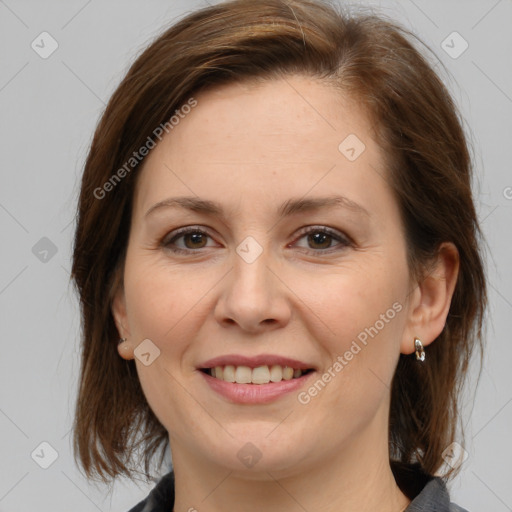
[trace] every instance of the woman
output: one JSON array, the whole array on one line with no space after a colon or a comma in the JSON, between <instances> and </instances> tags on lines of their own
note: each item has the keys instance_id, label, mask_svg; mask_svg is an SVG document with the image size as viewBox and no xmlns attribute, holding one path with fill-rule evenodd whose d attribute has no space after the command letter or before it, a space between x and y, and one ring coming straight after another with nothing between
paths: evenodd
<instances>
[{"instance_id":1,"label":"woman","mask_svg":"<svg viewBox=\"0 0 512 512\"><path fill-rule=\"evenodd\" d=\"M402 28L377 16L349 16L317 0L237 0L198 10L171 27L141 54L113 95L95 133L83 174L72 272L80 294L83 323L83 355L74 433L75 451L88 477L134 476L143 462L146 476L158 449L162 457L171 449L173 469L133 511L306 510L380 511L463 510L450 502L445 482L458 472L464 453L456 401L474 346L481 347L486 288L479 243L480 234L471 189L471 162L458 114L448 92Z\"/></svg>"}]
</instances>

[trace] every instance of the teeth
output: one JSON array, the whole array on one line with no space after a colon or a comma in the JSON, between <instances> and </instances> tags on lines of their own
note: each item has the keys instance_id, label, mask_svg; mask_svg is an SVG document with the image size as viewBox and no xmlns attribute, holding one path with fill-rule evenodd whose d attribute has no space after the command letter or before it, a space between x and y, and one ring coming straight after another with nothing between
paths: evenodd
<instances>
[{"instance_id":1,"label":"teeth","mask_svg":"<svg viewBox=\"0 0 512 512\"><path fill-rule=\"evenodd\" d=\"M222 380L223 379L227 382L231 382L231 383L235 382L235 367L231 365L229 365L224 367Z\"/></svg>"},{"instance_id":2,"label":"teeth","mask_svg":"<svg viewBox=\"0 0 512 512\"><path fill-rule=\"evenodd\" d=\"M220 366L218 366L214 368L213 367L212 372L214 377L221 379L223 379L223 368Z\"/></svg>"},{"instance_id":3,"label":"teeth","mask_svg":"<svg viewBox=\"0 0 512 512\"><path fill-rule=\"evenodd\" d=\"M246 366L239 366L227 365L223 367L219 366L210 369L211 376L224 381L233 383L246 384L250 383L255 384L267 384L270 382L279 382L283 380L289 380L300 377L304 372L299 369L294 369L290 367L277 365L268 366L266 365L257 367L253 369Z\"/></svg>"},{"instance_id":4,"label":"teeth","mask_svg":"<svg viewBox=\"0 0 512 512\"><path fill-rule=\"evenodd\" d=\"M243 366L237 366L235 372L235 382L243 384L244 383L251 383L252 375L252 371L249 367Z\"/></svg>"},{"instance_id":5,"label":"teeth","mask_svg":"<svg viewBox=\"0 0 512 512\"><path fill-rule=\"evenodd\" d=\"M269 383L271 379L271 375L268 366L261 366L253 369L251 373L251 378L250 382L254 384L265 384ZM243 367L246 368L248 367Z\"/></svg>"},{"instance_id":6,"label":"teeth","mask_svg":"<svg viewBox=\"0 0 512 512\"><path fill-rule=\"evenodd\" d=\"M273 382L280 382L283 378L283 370L281 366L277 365L274 365L270 367L269 375L269 379Z\"/></svg>"},{"instance_id":7,"label":"teeth","mask_svg":"<svg viewBox=\"0 0 512 512\"><path fill-rule=\"evenodd\" d=\"M294 372L293 368L289 367L284 367L282 370L282 375L284 380L291 380L293 377Z\"/></svg>"}]
</instances>

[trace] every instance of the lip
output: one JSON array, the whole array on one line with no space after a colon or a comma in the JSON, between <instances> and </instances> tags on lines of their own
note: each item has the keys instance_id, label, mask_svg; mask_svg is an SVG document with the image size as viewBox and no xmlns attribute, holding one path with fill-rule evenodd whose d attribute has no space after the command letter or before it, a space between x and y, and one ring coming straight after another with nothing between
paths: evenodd
<instances>
[{"instance_id":1,"label":"lip","mask_svg":"<svg viewBox=\"0 0 512 512\"><path fill-rule=\"evenodd\" d=\"M246 366L250 368L255 368L259 366L267 365L269 366L274 365L287 366L295 369L308 370L317 370L314 366L301 361L286 357L273 354L262 354L250 357L236 354L230 354L216 357L208 360L201 364L198 369L212 368L218 366L224 366L228 365L239 366Z\"/></svg>"},{"instance_id":2,"label":"lip","mask_svg":"<svg viewBox=\"0 0 512 512\"><path fill-rule=\"evenodd\" d=\"M211 376L199 370L198 372L205 380L211 389L232 403L241 404L264 404L272 402L299 389L304 386L311 377L316 374L315 370L296 378L289 380L283 380L279 382L271 382L267 384L243 384L231 383ZM216 361L215 358L210 361Z\"/></svg>"}]
</instances>

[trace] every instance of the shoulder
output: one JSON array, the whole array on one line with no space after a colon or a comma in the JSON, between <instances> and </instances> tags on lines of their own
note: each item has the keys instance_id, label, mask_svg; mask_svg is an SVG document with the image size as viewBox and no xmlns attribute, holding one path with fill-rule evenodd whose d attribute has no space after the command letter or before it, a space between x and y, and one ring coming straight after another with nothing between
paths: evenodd
<instances>
[{"instance_id":1,"label":"shoulder","mask_svg":"<svg viewBox=\"0 0 512 512\"><path fill-rule=\"evenodd\" d=\"M444 480L440 477L430 475L424 472L419 464L405 464L396 462L392 464L393 472L398 485L411 501L405 512L468 512L468 511L451 502L449 493Z\"/></svg>"},{"instance_id":2,"label":"shoulder","mask_svg":"<svg viewBox=\"0 0 512 512\"><path fill-rule=\"evenodd\" d=\"M450 506L449 511L452 512L469 512L465 509L464 509L453 503L450 503Z\"/></svg>"},{"instance_id":3,"label":"shoulder","mask_svg":"<svg viewBox=\"0 0 512 512\"><path fill-rule=\"evenodd\" d=\"M133 507L127 512L170 512L173 510L174 502L174 473L171 471L162 477L146 498Z\"/></svg>"},{"instance_id":4,"label":"shoulder","mask_svg":"<svg viewBox=\"0 0 512 512\"><path fill-rule=\"evenodd\" d=\"M406 510L406 512L418 512L425 511L425 512L434 510L440 512L469 512L466 510L450 501L450 497L444 480L439 477L433 477L425 486L421 492L415 497Z\"/></svg>"}]
</instances>

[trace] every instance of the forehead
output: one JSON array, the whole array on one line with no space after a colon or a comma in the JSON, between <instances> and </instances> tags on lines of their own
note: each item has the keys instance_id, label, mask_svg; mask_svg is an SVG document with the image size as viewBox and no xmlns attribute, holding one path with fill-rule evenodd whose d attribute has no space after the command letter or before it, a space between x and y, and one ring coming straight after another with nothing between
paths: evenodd
<instances>
[{"instance_id":1,"label":"forehead","mask_svg":"<svg viewBox=\"0 0 512 512\"><path fill-rule=\"evenodd\" d=\"M240 199L240 192L255 194L259 191L266 192L268 198L285 186L293 196L302 196L314 187L323 187L325 191L344 184L349 188L355 174L361 187L375 179L375 170L381 172L382 156L381 151L372 138L373 130L368 118L356 101L345 96L331 85L312 78L301 76L290 76L258 83L236 83L210 89L193 96L198 105L179 116L179 121L146 158L137 185L136 206L138 210L162 199L165 192L187 195L217 196L221 190L226 199L231 195Z\"/></svg>"},{"instance_id":2,"label":"forehead","mask_svg":"<svg viewBox=\"0 0 512 512\"><path fill-rule=\"evenodd\" d=\"M196 99L199 105L184 120L176 134L177 143L192 135L196 139L194 144L205 148L208 144L227 149L226 157L239 154L245 158L249 154L261 153L263 159L270 149L273 156L289 161L300 147L301 154L310 153L313 159L330 158L337 153L339 139L347 129L359 133L363 138L369 127L365 117L354 101L329 84L310 77L293 75L255 83L247 82L231 84L201 92ZM187 145L183 150L195 152ZM235 139L238 145L230 144Z\"/></svg>"}]
</instances>

